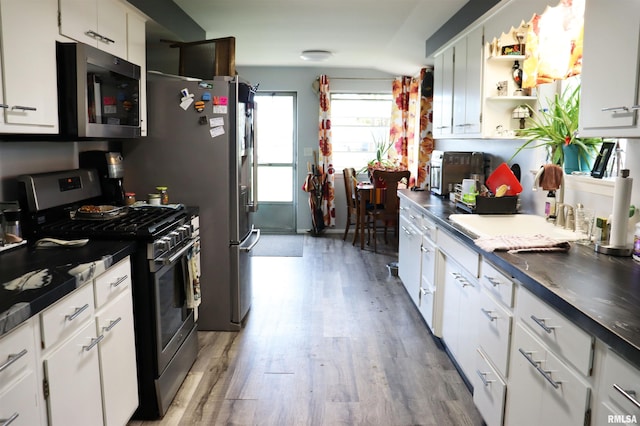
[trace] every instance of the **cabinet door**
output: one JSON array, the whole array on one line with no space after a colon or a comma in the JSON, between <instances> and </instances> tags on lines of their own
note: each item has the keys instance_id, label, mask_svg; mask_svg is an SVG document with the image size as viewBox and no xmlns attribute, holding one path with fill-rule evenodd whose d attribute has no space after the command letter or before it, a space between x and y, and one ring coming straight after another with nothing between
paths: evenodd
<instances>
[{"instance_id":1,"label":"cabinet door","mask_svg":"<svg viewBox=\"0 0 640 426\"><path fill-rule=\"evenodd\" d=\"M131 292L129 289L98 313L96 318L98 335L104 335L104 339L100 342L99 346L105 425L125 425L138 405L136 356L135 355L135 343L133 323L133 312Z\"/></svg>"},{"instance_id":2,"label":"cabinet door","mask_svg":"<svg viewBox=\"0 0 640 426\"><path fill-rule=\"evenodd\" d=\"M578 375L559 359L521 325L517 324L515 333L510 365L509 388L507 395L507 413L506 424L523 425L557 424L562 425L583 425L589 408L590 388Z\"/></svg>"},{"instance_id":3,"label":"cabinet door","mask_svg":"<svg viewBox=\"0 0 640 426\"><path fill-rule=\"evenodd\" d=\"M97 47L100 49L122 58L127 58L127 20L126 11L120 3L112 0L101 0L97 2L97 31L102 37L97 38Z\"/></svg>"},{"instance_id":4,"label":"cabinet door","mask_svg":"<svg viewBox=\"0 0 640 426\"><path fill-rule=\"evenodd\" d=\"M4 425L21 426L32 426L42 424L38 407L38 386L35 373L33 371L5 391L0 393L0 423Z\"/></svg>"},{"instance_id":5,"label":"cabinet door","mask_svg":"<svg viewBox=\"0 0 640 426\"><path fill-rule=\"evenodd\" d=\"M482 38L483 30L481 26L459 41L454 46L455 55L453 76L454 80L453 87L453 134L480 134L481 93L482 73Z\"/></svg>"},{"instance_id":6,"label":"cabinet door","mask_svg":"<svg viewBox=\"0 0 640 426\"><path fill-rule=\"evenodd\" d=\"M461 287L456 281L456 270L455 265L447 255L444 265L443 278L444 278L443 297L442 337L452 354L457 358L458 350L458 336L460 320L460 314L459 310L461 294Z\"/></svg>"},{"instance_id":7,"label":"cabinet door","mask_svg":"<svg viewBox=\"0 0 640 426\"><path fill-rule=\"evenodd\" d=\"M55 1L29 0L0 0L0 8L2 43L2 65L4 117L4 125L0 124L0 133L58 133L56 51L55 45L57 5Z\"/></svg>"},{"instance_id":8,"label":"cabinet door","mask_svg":"<svg viewBox=\"0 0 640 426\"><path fill-rule=\"evenodd\" d=\"M481 134L482 93L482 82L483 76L482 72L483 50L483 28L479 27L467 36L465 82L466 91L465 96L465 134Z\"/></svg>"},{"instance_id":9,"label":"cabinet door","mask_svg":"<svg viewBox=\"0 0 640 426\"><path fill-rule=\"evenodd\" d=\"M420 275L421 249L422 236L414 225L403 215L400 216L399 245L398 251L399 263L399 275L406 289L415 305L418 306L419 302L420 284Z\"/></svg>"},{"instance_id":10,"label":"cabinet door","mask_svg":"<svg viewBox=\"0 0 640 426\"><path fill-rule=\"evenodd\" d=\"M440 137L447 136L452 134L453 95L453 47L446 50L435 59L434 76L434 108L433 112L434 118L434 135Z\"/></svg>"},{"instance_id":11,"label":"cabinet door","mask_svg":"<svg viewBox=\"0 0 640 426\"><path fill-rule=\"evenodd\" d=\"M582 86L580 113L580 121L581 135L620 137L629 136L640 136L637 124L637 111L631 107L638 105L638 67L640 16L640 3L636 0L619 0L612 2L605 0L586 0L584 27L584 43L583 64L581 76ZM624 46L622 50L616 48L621 42Z\"/></svg>"},{"instance_id":12,"label":"cabinet door","mask_svg":"<svg viewBox=\"0 0 640 426\"><path fill-rule=\"evenodd\" d=\"M60 23L60 34L89 45L96 46L96 39L93 33L98 33L97 22L98 10L96 0L59 0L60 13L59 17Z\"/></svg>"},{"instance_id":13,"label":"cabinet door","mask_svg":"<svg viewBox=\"0 0 640 426\"><path fill-rule=\"evenodd\" d=\"M458 41L454 46L453 87L453 123L452 134L465 134L465 127L467 123L466 118L466 87L467 41L466 37Z\"/></svg>"},{"instance_id":14,"label":"cabinet door","mask_svg":"<svg viewBox=\"0 0 640 426\"><path fill-rule=\"evenodd\" d=\"M44 367L45 377L49 386L48 406L49 424L53 426L78 424L91 425L99 425L103 423L98 346L96 342L95 321L91 320L63 344L44 359Z\"/></svg>"}]
</instances>

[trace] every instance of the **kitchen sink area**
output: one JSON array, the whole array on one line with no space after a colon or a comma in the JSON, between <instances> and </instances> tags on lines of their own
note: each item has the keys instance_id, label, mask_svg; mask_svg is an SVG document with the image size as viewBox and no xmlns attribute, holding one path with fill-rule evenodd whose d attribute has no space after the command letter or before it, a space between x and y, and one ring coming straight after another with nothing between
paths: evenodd
<instances>
[{"instance_id":1,"label":"kitchen sink area","mask_svg":"<svg viewBox=\"0 0 640 426\"><path fill-rule=\"evenodd\" d=\"M528 236L539 235L555 239L567 241L575 241L579 239L579 234L555 225L542 216L530 214L494 215L468 214L451 214L449 218L451 222L478 237L493 237L501 235L507 235L524 237Z\"/></svg>"}]
</instances>

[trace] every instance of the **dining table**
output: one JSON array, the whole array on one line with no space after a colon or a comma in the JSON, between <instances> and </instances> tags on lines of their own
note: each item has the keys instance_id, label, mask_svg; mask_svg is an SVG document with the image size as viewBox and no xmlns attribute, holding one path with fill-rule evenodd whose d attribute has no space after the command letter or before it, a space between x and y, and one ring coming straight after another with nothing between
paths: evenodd
<instances>
[{"instance_id":1,"label":"dining table","mask_svg":"<svg viewBox=\"0 0 640 426\"><path fill-rule=\"evenodd\" d=\"M356 197L356 202L358 206L356 227L359 234L360 244L360 248L364 250L365 243L364 232L365 234L366 225L367 205L377 205L383 202L385 194L386 188L377 187L373 184L369 182L358 182L356 186L356 193L352 195ZM405 184L399 184L398 189L406 188Z\"/></svg>"}]
</instances>

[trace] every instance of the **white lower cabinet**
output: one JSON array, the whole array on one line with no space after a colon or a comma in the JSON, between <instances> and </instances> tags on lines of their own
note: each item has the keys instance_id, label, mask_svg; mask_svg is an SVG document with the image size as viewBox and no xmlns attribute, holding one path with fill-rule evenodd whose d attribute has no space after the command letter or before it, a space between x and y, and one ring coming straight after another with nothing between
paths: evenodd
<instances>
[{"instance_id":1,"label":"white lower cabinet","mask_svg":"<svg viewBox=\"0 0 640 426\"><path fill-rule=\"evenodd\" d=\"M42 404L37 380L36 337L39 332L37 320L33 318L0 338L0 425L20 425L29 426L41 424Z\"/></svg>"},{"instance_id":2,"label":"white lower cabinet","mask_svg":"<svg viewBox=\"0 0 640 426\"><path fill-rule=\"evenodd\" d=\"M483 289L480 293L478 307L478 344L495 365L499 373L506 377L507 373L508 359L512 320L512 314L502 307Z\"/></svg>"},{"instance_id":3,"label":"white lower cabinet","mask_svg":"<svg viewBox=\"0 0 640 426\"><path fill-rule=\"evenodd\" d=\"M102 386L104 425L123 425L128 422L138 405L137 380L137 375L131 294L129 290L98 312L96 318L97 332L104 336L99 345L99 351Z\"/></svg>"},{"instance_id":4,"label":"white lower cabinet","mask_svg":"<svg viewBox=\"0 0 640 426\"><path fill-rule=\"evenodd\" d=\"M48 425L126 425L138 405L137 372L136 366L130 264L128 257L93 279L93 284L87 283L40 313L42 332L42 351L40 355L43 364L44 380L43 391L47 402Z\"/></svg>"},{"instance_id":5,"label":"white lower cabinet","mask_svg":"<svg viewBox=\"0 0 640 426\"><path fill-rule=\"evenodd\" d=\"M443 272L444 278L443 313L442 333L444 341L460 367L468 379L475 370L475 352L477 344L477 326L478 322L477 309L479 290L479 285L476 280L449 256L445 259Z\"/></svg>"},{"instance_id":6,"label":"white lower cabinet","mask_svg":"<svg viewBox=\"0 0 640 426\"><path fill-rule=\"evenodd\" d=\"M580 377L578 373L561 360L539 340L521 324L517 323L514 334L514 340L511 350L505 424L522 426L555 425L583 425L588 422L591 388L588 382Z\"/></svg>"},{"instance_id":7,"label":"white lower cabinet","mask_svg":"<svg viewBox=\"0 0 640 426\"><path fill-rule=\"evenodd\" d=\"M21 426L31 426L41 424L40 411L38 408L38 386L35 372L31 371L17 382L0 393L0 424L4 425Z\"/></svg>"},{"instance_id":8,"label":"white lower cabinet","mask_svg":"<svg viewBox=\"0 0 640 426\"><path fill-rule=\"evenodd\" d=\"M473 397L474 402L485 422L489 426L498 426L502 425L504 415L505 397L507 387L501 376L497 373L480 349L476 350L476 371L470 378L474 390Z\"/></svg>"},{"instance_id":9,"label":"white lower cabinet","mask_svg":"<svg viewBox=\"0 0 640 426\"><path fill-rule=\"evenodd\" d=\"M46 395L48 402L49 425L71 425L75 424L96 425L103 424L100 377L99 372L98 337L96 333L94 321L92 317L70 338L61 344L44 358L44 368L47 387Z\"/></svg>"},{"instance_id":10,"label":"white lower cabinet","mask_svg":"<svg viewBox=\"0 0 640 426\"><path fill-rule=\"evenodd\" d=\"M435 336L441 336L440 320L437 314L440 310L439 305L439 292L436 286L436 267L438 254L437 247L427 236L423 236L421 250L421 272L419 296L419 310L425 321Z\"/></svg>"},{"instance_id":11,"label":"white lower cabinet","mask_svg":"<svg viewBox=\"0 0 640 426\"><path fill-rule=\"evenodd\" d=\"M417 227L411 220L408 213L401 211L399 223L399 243L398 247L399 265L399 276L411 298L415 305L419 306L420 283L421 277L420 273L422 235Z\"/></svg>"},{"instance_id":12,"label":"white lower cabinet","mask_svg":"<svg viewBox=\"0 0 640 426\"><path fill-rule=\"evenodd\" d=\"M609 348L602 351L603 359L599 366L596 402L594 409L594 420L592 424L598 425L603 424L638 424L640 420L640 369L633 366L618 355Z\"/></svg>"}]
</instances>

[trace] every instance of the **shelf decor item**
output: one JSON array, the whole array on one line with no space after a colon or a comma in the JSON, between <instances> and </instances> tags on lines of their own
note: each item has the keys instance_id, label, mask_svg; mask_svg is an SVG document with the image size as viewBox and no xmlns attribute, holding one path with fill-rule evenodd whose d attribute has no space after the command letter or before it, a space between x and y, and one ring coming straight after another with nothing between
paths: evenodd
<instances>
[{"instance_id":1,"label":"shelf decor item","mask_svg":"<svg viewBox=\"0 0 640 426\"><path fill-rule=\"evenodd\" d=\"M519 119L519 129L524 129L525 127L525 119L530 117L531 115L531 110L529 106L525 104L526 105L520 105L515 108L512 113L512 118L515 119Z\"/></svg>"},{"instance_id":2,"label":"shelf decor item","mask_svg":"<svg viewBox=\"0 0 640 426\"><path fill-rule=\"evenodd\" d=\"M599 151L603 138L581 138L577 136L580 99L580 85L572 87L568 87L560 94L555 94L554 99L547 99L548 108L534 113L529 120L530 126L518 131L518 135L527 139L524 144L519 147L511 158L512 159L525 148L531 148L544 147L549 149L551 163L564 166L565 173L569 174L575 171L590 172L593 160ZM576 150L575 158L571 154L565 155L565 146L571 151ZM571 158L574 163L568 163Z\"/></svg>"}]
</instances>

